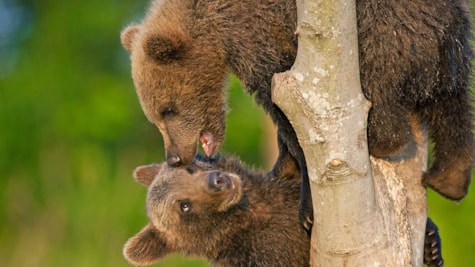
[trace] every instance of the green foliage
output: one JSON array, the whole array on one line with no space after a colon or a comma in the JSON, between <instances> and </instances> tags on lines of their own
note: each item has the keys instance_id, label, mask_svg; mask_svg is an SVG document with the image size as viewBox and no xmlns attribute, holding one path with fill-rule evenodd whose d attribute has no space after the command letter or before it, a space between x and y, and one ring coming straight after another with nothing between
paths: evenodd
<instances>
[{"instance_id":1,"label":"green foliage","mask_svg":"<svg viewBox=\"0 0 475 267\"><path fill-rule=\"evenodd\" d=\"M124 26L142 16L148 1L122 1L106 0L64 1L0 0L0 260L0 266L67 266L76 267L115 266L131 266L122 258L121 249L126 240L141 229L147 222L144 205L146 189L132 180L131 173L136 166L164 160L163 144L158 130L145 119L136 97L131 79L128 55L120 46L119 33ZM472 194L459 205L442 199L439 195L429 193L430 213L441 229L447 266L467 266L475 261L475 227L472 222L475 205ZM263 112L255 107L250 96L243 93L237 81L231 78L230 102L232 110L228 118L228 129L224 150L239 155L249 163L262 166L267 154L262 150ZM209 266L205 261L187 259L175 254L156 266ZM5 7L15 10L15 22L11 25L6 23Z\"/></svg>"},{"instance_id":2,"label":"green foliage","mask_svg":"<svg viewBox=\"0 0 475 267\"><path fill-rule=\"evenodd\" d=\"M121 252L123 244L147 223L144 204L146 189L132 179L132 172L136 166L164 161L163 143L158 130L147 121L140 108L130 75L129 57L120 44L119 33L124 26L141 17L148 1L41 1L0 1L0 17L7 9L16 16L16 25L0 24L0 232L0 266L85 266L130 266L123 258ZM262 112L256 112L249 96L243 94L239 84L233 79L231 98L247 114L244 118L231 112L229 122L234 133L228 135L229 140L240 140L234 144L226 142L225 147L251 163L258 163L260 155L254 148L258 146ZM187 259L177 255L169 257L157 266L209 266L206 261Z\"/></svg>"}]
</instances>

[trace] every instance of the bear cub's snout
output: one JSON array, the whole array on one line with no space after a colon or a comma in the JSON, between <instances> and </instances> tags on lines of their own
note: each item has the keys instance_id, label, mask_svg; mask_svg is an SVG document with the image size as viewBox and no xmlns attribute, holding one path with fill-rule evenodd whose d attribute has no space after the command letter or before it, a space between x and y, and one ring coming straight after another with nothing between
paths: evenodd
<instances>
[{"instance_id":1,"label":"bear cub's snout","mask_svg":"<svg viewBox=\"0 0 475 267\"><path fill-rule=\"evenodd\" d=\"M220 191L225 189L234 188L234 185L231 176L219 171L217 171L209 174L209 180L208 185L209 189L211 189L215 191Z\"/></svg>"}]
</instances>

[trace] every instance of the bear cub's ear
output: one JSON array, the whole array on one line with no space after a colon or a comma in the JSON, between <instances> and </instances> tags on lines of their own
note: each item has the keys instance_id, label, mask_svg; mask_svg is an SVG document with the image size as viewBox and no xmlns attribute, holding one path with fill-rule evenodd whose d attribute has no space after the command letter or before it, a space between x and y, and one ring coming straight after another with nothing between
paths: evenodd
<instances>
[{"instance_id":1,"label":"bear cub's ear","mask_svg":"<svg viewBox=\"0 0 475 267\"><path fill-rule=\"evenodd\" d=\"M133 174L134 179L144 185L148 187L153 181L155 177L160 171L164 164L152 164L150 165L140 166L136 168Z\"/></svg>"},{"instance_id":2,"label":"bear cub's ear","mask_svg":"<svg viewBox=\"0 0 475 267\"><path fill-rule=\"evenodd\" d=\"M187 42L185 37L177 33L176 34L158 35L154 34L149 36L146 40L144 44L144 49L147 55L155 60L159 63L163 64L167 64L171 63L176 60L183 58L187 50Z\"/></svg>"},{"instance_id":3,"label":"bear cub's ear","mask_svg":"<svg viewBox=\"0 0 475 267\"><path fill-rule=\"evenodd\" d=\"M127 52L131 53L132 49L132 43L134 39L136 34L139 30L139 26L137 25L130 25L122 31L120 36L122 45Z\"/></svg>"},{"instance_id":4,"label":"bear cub's ear","mask_svg":"<svg viewBox=\"0 0 475 267\"><path fill-rule=\"evenodd\" d=\"M129 239L124 246L123 250L123 254L126 259L132 264L138 266L143 266L152 264L156 262L171 252L167 247L165 242L161 237L159 232L150 224L145 227L137 234Z\"/></svg>"}]
</instances>

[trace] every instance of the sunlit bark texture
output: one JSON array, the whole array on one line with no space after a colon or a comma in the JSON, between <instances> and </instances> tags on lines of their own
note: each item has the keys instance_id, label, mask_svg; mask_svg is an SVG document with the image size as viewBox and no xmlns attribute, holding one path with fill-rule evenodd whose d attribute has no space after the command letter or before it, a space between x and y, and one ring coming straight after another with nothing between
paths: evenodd
<instances>
[{"instance_id":1,"label":"sunlit bark texture","mask_svg":"<svg viewBox=\"0 0 475 267\"><path fill-rule=\"evenodd\" d=\"M426 194L420 180L427 161L427 135L424 129L415 128L416 140L404 153L391 159L376 159L369 156L366 137L366 122L370 104L361 93L359 74L355 0L298 0L298 28L299 44L296 62L289 72L274 75L272 99L284 112L294 127L305 154L310 178L314 215L314 224L312 230L311 259L312 266L422 266L422 256L426 215Z\"/></svg>"}]
</instances>

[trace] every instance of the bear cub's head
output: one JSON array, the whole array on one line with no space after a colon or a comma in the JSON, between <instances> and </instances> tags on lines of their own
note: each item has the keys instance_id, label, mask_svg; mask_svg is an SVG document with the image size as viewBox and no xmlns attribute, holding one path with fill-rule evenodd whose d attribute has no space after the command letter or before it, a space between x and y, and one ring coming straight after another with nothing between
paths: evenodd
<instances>
[{"instance_id":1,"label":"bear cub's head","mask_svg":"<svg viewBox=\"0 0 475 267\"><path fill-rule=\"evenodd\" d=\"M243 184L240 177L234 173L218 170L203 162L197 161L185 169L172 168L163 163L138 167L134 173L134 179L148 187L147 202L147 212L150 222L140 233L129 239L124 248L124 255L129 262L136 265L149 265L159 260L167 254L178 251L193 255L209 256L208 248L212 248L215 239L219 239L226 226L216 223L227 219L233 209L239 209L240 205L245 206L246 198L243 192Z\"/></svg>"},{"instance_id":2,"label":"bear cub's head","mask_svg":"<svg viewBox=\"0 0 475 267\"><path fill-rule=\"evenodd\" d=\"M197 151L197 144L201 142L204 152L210 157L217 153L224 140L225 132L225 118L227 111L227 100L224 92L227 75L227 69L222 49L214 38L196 32L201 27L192 21L193 11L191 7L192 1L153 1L153 6L140 24L133 24L124 29L121 34L121 41L124 48L130 53L132 76L138 97L142 108L149 121L157 126L163 137L166 153L167 162L171 167L188 166L192 161Z\"/></svg>"}]
</instances>

